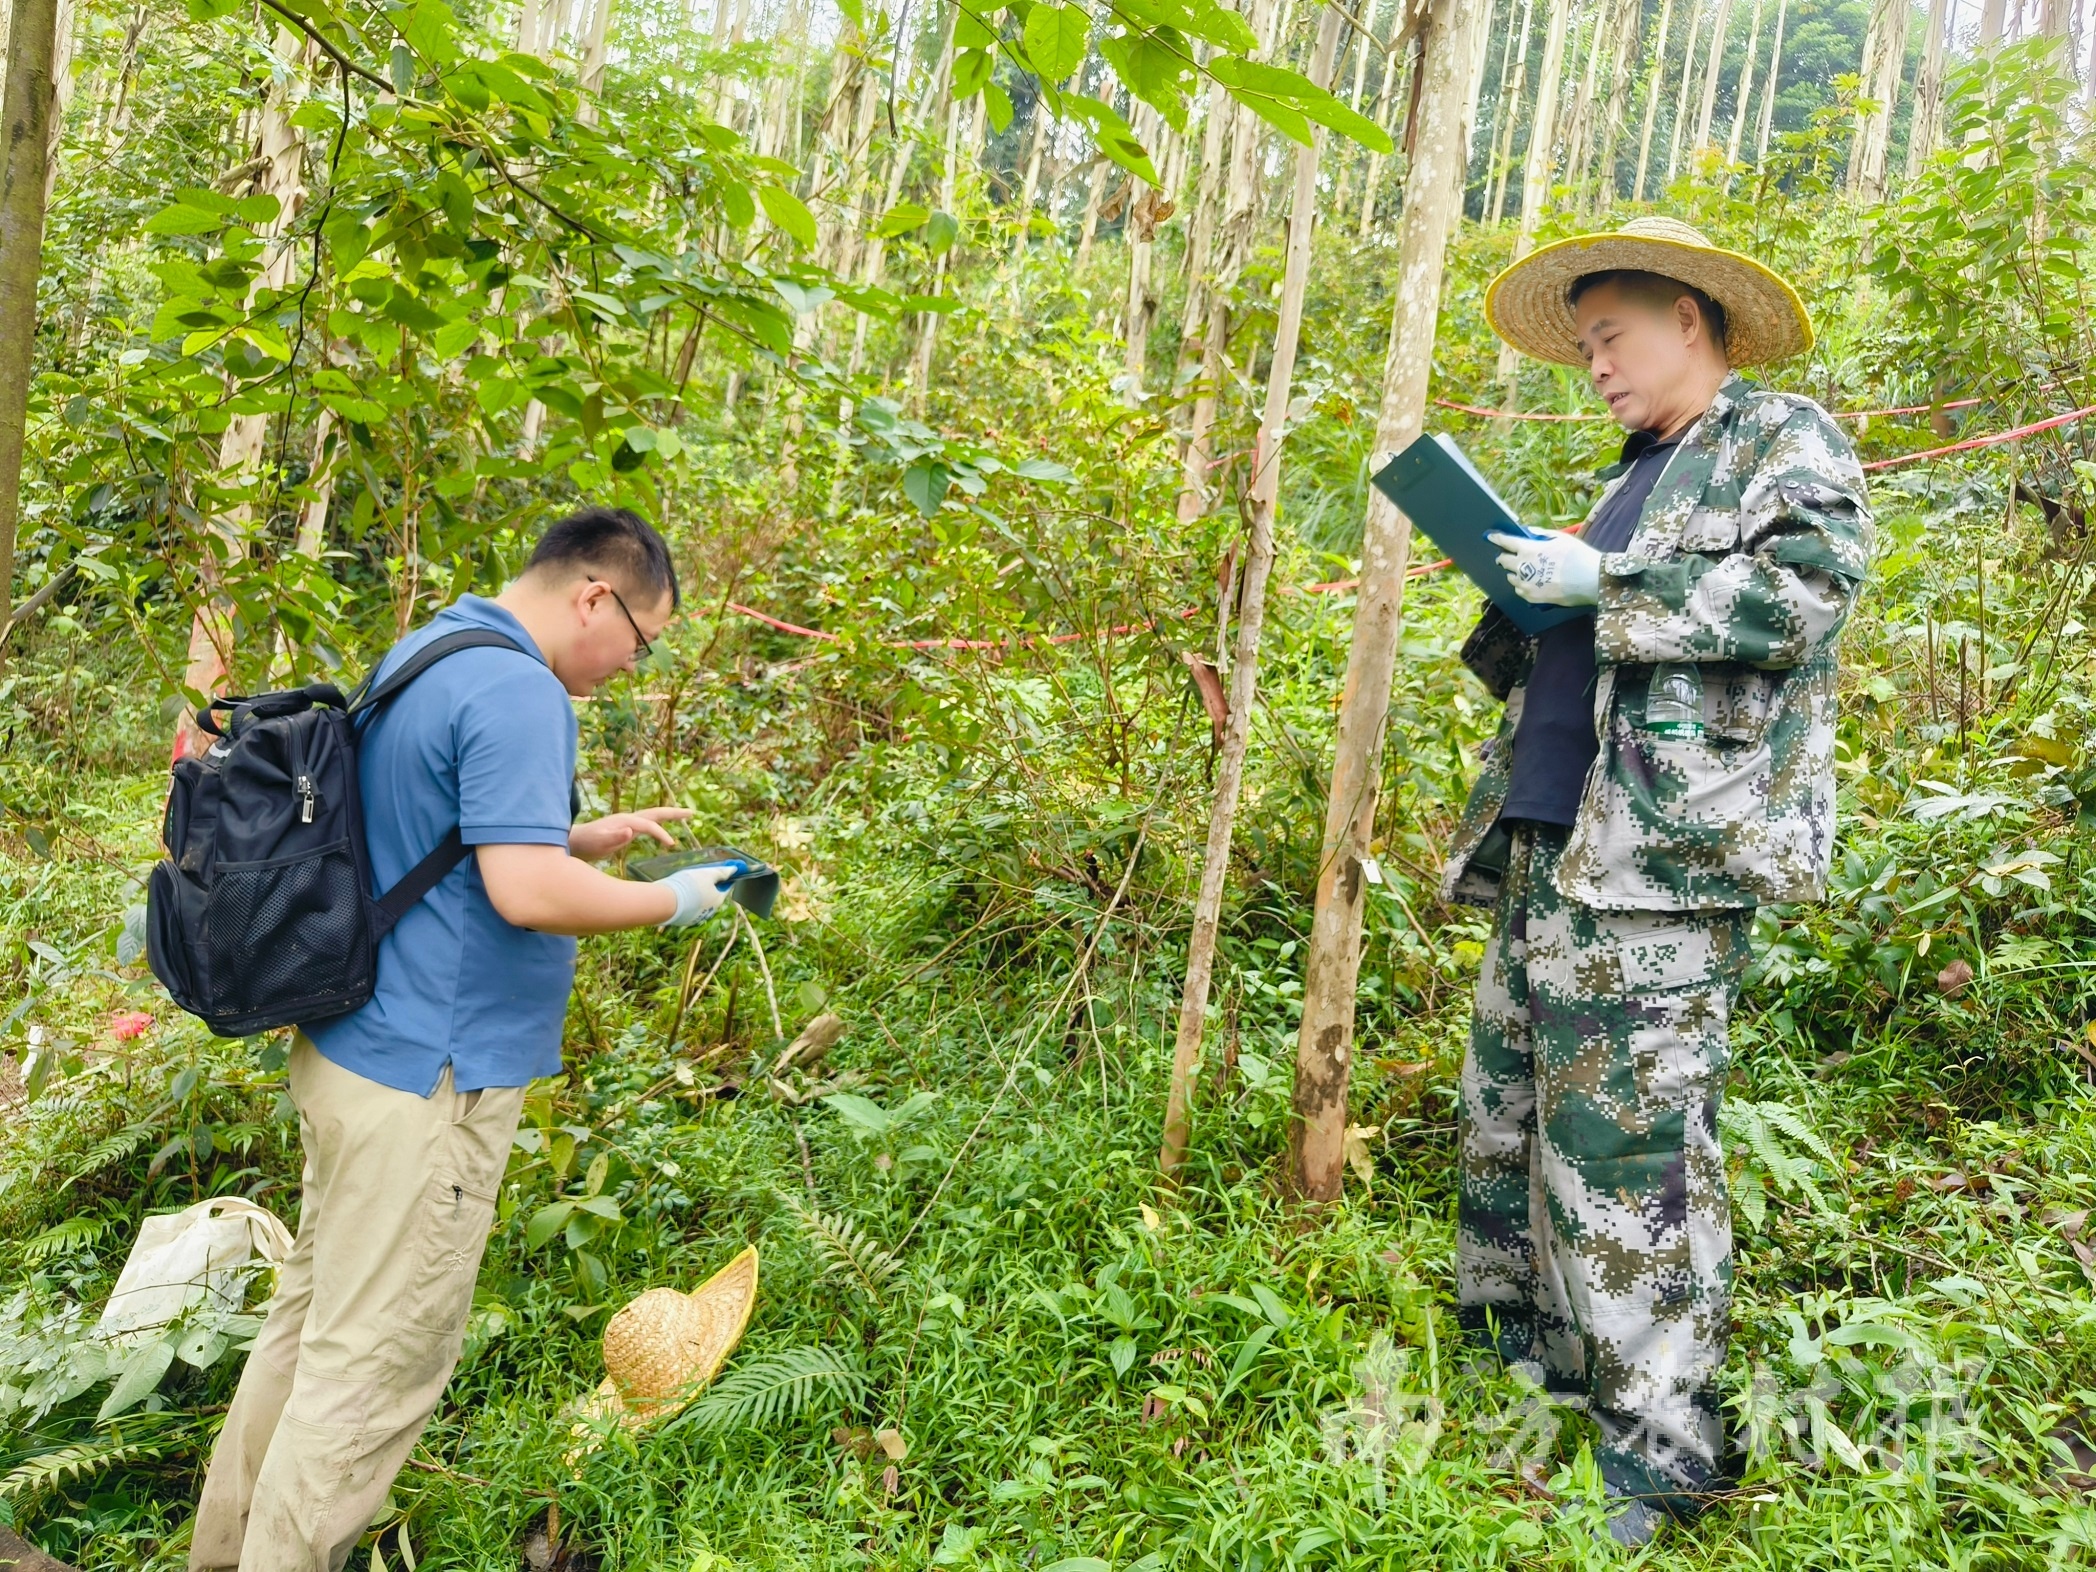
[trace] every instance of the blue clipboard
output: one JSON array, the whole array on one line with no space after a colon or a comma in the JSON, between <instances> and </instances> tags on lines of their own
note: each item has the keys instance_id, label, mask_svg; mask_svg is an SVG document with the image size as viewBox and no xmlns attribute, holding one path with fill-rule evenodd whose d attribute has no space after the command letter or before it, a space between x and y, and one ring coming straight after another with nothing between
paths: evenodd
<instances>
[{"instance_id":1,"label":"blue clipboard","mask_svg":"<svg viewBox=\"0 0 2096 1572\"><path fill-rule=\"evenodd\" d=\"M1523 633L1531 636L1590 612L1584 609L1530 603L1516 594L1496 559L1502 549L1484 537L1491 531L1537 537L1544 533L1525 526L1447 434L1434 434L1420 437L1372 476L1372 484L1401 509L1487 596Z\"/></svg>"}]
</instances>

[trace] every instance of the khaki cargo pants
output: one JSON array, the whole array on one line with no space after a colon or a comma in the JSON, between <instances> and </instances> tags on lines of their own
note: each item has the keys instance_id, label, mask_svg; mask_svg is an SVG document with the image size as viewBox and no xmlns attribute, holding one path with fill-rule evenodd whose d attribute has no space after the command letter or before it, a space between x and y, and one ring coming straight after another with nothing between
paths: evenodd
<instances>
[{"instance_id":1,"label":"khaki cargo pants","mask_svg":"<svg viewBox=\"0 0 2096 1572\"><path fill-rule=\"evenodd\" d=\"M457 1362L496 1198L525 1095L522 1087L456 1093L448 1066L428 1099L393 1090L333 1064L299 1033L288 1066L304 1154L301 1222L208 1469L193 1535L190 1568L262 1572L340 1572L432 1415Z\"/></svg>"},{"instance_id":2,"label":"khaki cargo pants","mask_svg":"<svg viewBox=\"0 0 2096 1572\"><path fill-rule=\"evenodd\" d=\"M1602 912L1560 897L1552 878L1567 831L1522 825L1516 830L1479 979L1459 1102L1458 1318L1468 1334L1535 1372L1553 1394L1584 1404L1602 1439L1596 1460L1611 1489L1689 1517L1715 1482L1724 1438L1715 1379L1725 1359L1732 1281L1729 1197L1717 1123L1729 1062L1730 1011L1748 956L1752 911Z\"/></svg>"}]
</instances>

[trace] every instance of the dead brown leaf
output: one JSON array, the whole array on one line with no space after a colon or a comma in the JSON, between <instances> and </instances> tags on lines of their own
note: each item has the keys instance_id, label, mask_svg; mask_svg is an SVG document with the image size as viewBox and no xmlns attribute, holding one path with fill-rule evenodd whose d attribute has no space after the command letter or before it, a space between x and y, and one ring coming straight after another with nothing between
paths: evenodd
<instances>
[{"instance_id":1,"label":"dead brown leaf","mask_svg":"<svg viewBox=\"0 0 2096 1572\"><path fill-rule=\"evenodd\" d=\"M1936 984L1940 993L1947 997L1955 997L1971 982L1975 974L1970 962L1958 958L1942 968L1936 976Z\"/></svg>"}]
</instances>

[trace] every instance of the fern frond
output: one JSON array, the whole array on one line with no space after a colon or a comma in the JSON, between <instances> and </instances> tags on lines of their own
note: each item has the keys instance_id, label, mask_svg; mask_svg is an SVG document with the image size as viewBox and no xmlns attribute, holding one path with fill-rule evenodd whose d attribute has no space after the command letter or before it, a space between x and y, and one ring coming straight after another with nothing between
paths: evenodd
<instances>
[{"instance_id":1,"label":"fern frond","mask_svg":"<svg viewBox=\"0 0 2096 1572\"><path fill-rule=\"evenodd\" d=\"M799 1415L822 1390L857 1399L866 1388L866 1374L847 1356L822 1344L786 1349L756 1357L721 1378L673 1425L712 1431L777 1425Z\"/></svg>"},{"instance_id":2,"label":"fern frond","mask_svg":"<svg viewBox=\"0 0 2096 1572\"><path fill-rule=\"evenodd\" d=\"M1771 1125L1789 1135L1827 1165L1830 1172L1839 1173L1843 1166L1822 1136L1794 1109L1786 1103L1772 1102L1760 1105L1763 1117Z\"/></svg>"},{"instance_id":3,"label":"fern frond","mask_svg":"<svg viewBox=\"0 0 2096 1572\"><path fill-rule=\"evenodd\" d=\"M824 1263L824 1274L852 1282L874 1305L880 1305L880 1288L900 1269L900 1258L877 1243L847 1217L837 1213L824 1213L787 1194L784 1198Z\"/></svg>"},{"instance_id":4,"label":"fern frond","mask_svg":"<svg viewBox=\"0 0 2096 1572\"><path fill-rule=\"evenodd\" d=\"M176 1446L176 1437L159 1436L131 1441L85 1442L44 1453L28 1460L0 1478L0 1500L24 1503L33 1501L47 1492L112 1467L159 1458Z\"/></svg>"},{"instance_id":5,"label":"fern frond","mask_svg":"<svg viewBox=\"0 0 2096 1572\"><path fill-rule=\"evenodd\" d=\"M69 1217L33 1236L21 1246L21 1259L26 1264L34 1264L94 1244L112 1230L114 1220L106 1214L85 1213Z\"/></svg>"},{"instance_id":6,"label":"fern frond","mask_svg":"<svg viewBox=\"0 0 2096 1572\"><path fill-rule=\"evenodd\" d=\"M60 1188L64 1189L133 1155L145 1145L156 1131L151 1123L135 1123L124 1126L90 1147Z\"/></svg>"}]
</instances>

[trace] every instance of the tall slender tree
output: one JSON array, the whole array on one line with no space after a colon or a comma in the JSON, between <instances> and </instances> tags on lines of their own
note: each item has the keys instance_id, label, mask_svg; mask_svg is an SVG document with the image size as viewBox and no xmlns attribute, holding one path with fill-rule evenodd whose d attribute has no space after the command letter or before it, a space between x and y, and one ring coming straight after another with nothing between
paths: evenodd
<instances>
[{"instance_id":1,"label":"tall slender tree","mask_svg":"<svg viewBox=\"0 0 2096 1572\"><path fill-rule=\"evenodd\" d=\"M1685 133L1687 126L1691 87L1694 80L1698 34L1704 7L1704 0L1690 0L1690 19L1670 136L1664 185L1671 185L1676 176Z\"/></svg>"},{"instance_id":2,"label":"tall slender tree","mask_svg":"<svg viewBox=\"0 0 2096 1572\"><path fill-rule=\"evenodd\" d=\"M1524 160L1521 214L1512 255L1517 262L1533 248L1535 233L1548 197L1554 155L1553 138L1560 81L1564 66L1570 5L1562 0L1549 0L1549 14L1529 142ZM1496 370L1506 401L1514 397L1518 363L1510 346L1502 346Z\"/></svg>"},{"instance_id":3,"label":"tall slender tree","mask_svg":"<svg viewBox=\"0 0 2096 1572\"><path fill-rule=\"evenodd\" d=\"M1910 181L1919 174L1940 140L1944 86L1948 0L1930 0L1924 26L1923 55L1917 71L1908 138L1906 174Z\"/></svg>"},{"instance_id":4,"label":"tall slender tree","mask_svg":"<svg viewBox=\"0 0 2096 1572\"><path fill-rule=\"evenodd\" d=\"M1640 139L1639 153L1632 189L1632 201L1643 201L1657 113L1666 77L1666 47L1674 0L1662 0L1662 4L1648 76L1646 102Z\"/></svg>"},{"instance_id":5,"label":"tall slender tree","mask_svg":"<svg viewBox=\"0 0 2096 1572\"><path fill-rule=\"evenodd\" d=\"M1778 0L1778 10L1773 34L1770 61L1765 80L1757 139L1756 167L1765 167L1772 133L1775 106L1780 88L1781 67L1787 17L1787 0Z\"/></svg>"},{"instance_id":6,"label":"tall slender tree","mask_svg":"<svg viewBox=\"0 0 2096 1572\"><path fill-rule=\"evenodd\" d=\"M0 123L5 132L0 165L0 636L8 629L13 605L12 584L20 506L20 484L37 325L37 295L49 176L50 126L59 0L12 0L6 44L4 99L0 97Z\"/></svg>"},{"instance_id":7,"label":"tall slender tree","mask_svg":"<svg viewBox=\"0 0 2096 1572\"><path fill-rule=\"evenodd\" d=\"M1177 1173L1187 1150L1194 1071L1204 1032L1223 891L1226 881L1256 685L1266 586L1273 559L1273 529L1283 441L1307 283L1323 130L1296 151L1281 295L1262 421L1255 444L1228 711L1219 757L1177 1031L1160 1161L1164 1173ZM1342 20L1337 8L1327 3L1320 18L1308 73L1314 85L1325 87L1331 79Z\"/></svg>"},{"instance_id":8,"label":"tall slender tree","mask_svg":"<svg viewBox=\"0 0 2096 1572\"><path fill-rule=\"evenodd\" d=\"M1615 39L1610 80L1605 94L1601 141L1592 190L1595 201L1604 209L1612 204L1617 192L1616 175L1619 145L1629 111L1642 22L1642 0L1617 0L1617 17L1613 33Z\"/></svg>"},{"instance_id":9,"label":"tall slender tree","mask_svg":"<svg viewBox=\"0 0 2096 1572\"><path fill-rule=\"evenodd\" d=\"M1908 21L1908 0L1873 0L1863 53L1861 95L1847 170L1848 191L1866 201L1882 200L1885 190L1891 126L1900 83Z\"/></svg>"},{"instance_id":10,"label":"tall slender tree","mask_svg":"<svg viewBox=\"0 0 2096 1572\"><path fill-rule=\"evenodd\" d=\"M1716 0L1708 46L1699 108L1691 148L1699 153L1711 145L1710 134L1720 77L1730 12L1731 0Z\"/></svg>"},{"instance_id":11,"label":"tall slender tree","mask_svg":"<svg viewBox=\"0 0 2096 1572\"><path fill-rule=\"evenodd\" d=\"M1738 163L1744 127L1748 115L1758 51L1764 0L1754 0L1749 27L1747 50L1741 74L1735 86L1734 110L1727 140L1726 160L1729 165Z\"/></svg>"},{"instance_id":12,"label":"tall slender tree","mask_svg":"<svg viewBox=\"0 0 2096 1572\"><path fill-rule=\"evenodd\" d=\"M1299 1197L1322 1202L1338 1195L1343 1171L1354 1016L1362 927L1383 737L1394 676L1410 530L1408 520L1371 487L1362 548L1362 570L1339 716L1307 964L1292 1097L1290 1187ZM1375 442L1377 451L1401 450L1423 430L1448 238L1460 216L1469 128L1461 123L1477 56L1484 48L1483 11L1465 0L1427 0L1422 18L1419 92L1411 130L1391 334Z\"/></svg>"},{"instance_id":13,"label":"tall slender tree","mask_svg":"<svg viewBox=\"0 0 2096 1572\"><path fill-rule=\"evenodd\" d=\"M1486 222L1496 225L1501 221L1513 150L1526 85L1527 59L1535 0L1523 0L1522 16L1517 39L1511 45L1511 86L1503 80L1501 94L1503 102L1511 92L1511 102L1504 102L1499 118L1493 162L1493 178L1486 217Z\"/></svg>"},{"instance_id":14,"label":"tall slender tree","mask_svg":"<svg viewBox=\"0 0 2096 1572\"><path fill-rule=\"evenodd\" d=\"M222 499L205 508L208 534L197 543L200 594L192 622L183 681L191 694L212 694L229 673L236 633L231 611L220 592L224 568L247 557L254 520L252 493L261 479L270 417L258 412L231 414L220 443L216 473L210 489ZM288 287L296 261L292 230L304 191L304 139L296 118L306 73L306 38L284 25L275 33L275 65L260 113L252 179L254 193L276 198L276 214L255 229L267 248L266 261L249 286L250 303ZM175 731L175 754L179 759L200 747L205 740L186 710Z\"/></svg>"}]
</instances>

